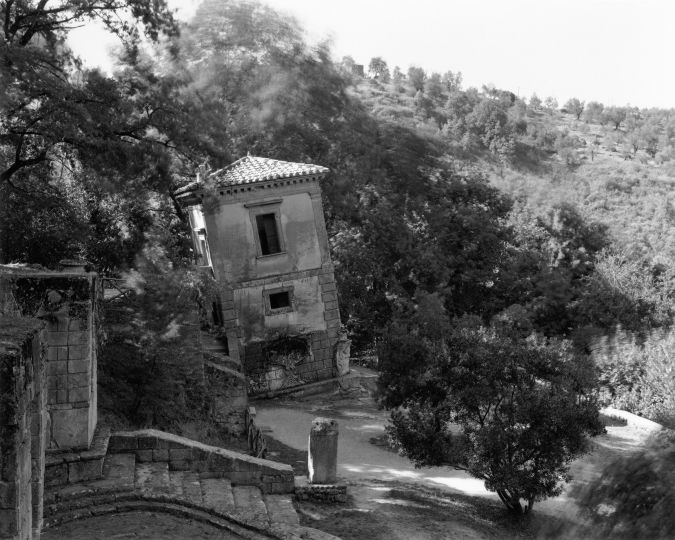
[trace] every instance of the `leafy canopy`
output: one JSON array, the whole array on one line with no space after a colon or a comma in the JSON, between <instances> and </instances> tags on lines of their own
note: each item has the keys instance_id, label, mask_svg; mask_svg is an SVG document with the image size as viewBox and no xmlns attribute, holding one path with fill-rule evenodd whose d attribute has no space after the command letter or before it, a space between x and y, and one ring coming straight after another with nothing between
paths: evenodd
<instances>
[{"instance_id":1,"label":"leafy canopy","mask_svg":"<svg viewBox=\"0 0 675 540\"><path fill-rule=\"evenodd\" d=\"M573 354L567 344L521 338L522 333L510 324L487 329L470 318L459 319L454 325L444 322L439 300L432 295L421 299L414 315L406 317L411 323L394 324L378 350L381 372L379 387L381 405L392 409L392 424L388 432L400 446L401 451L419 466L446 465L458 467L485 481L486 488L497 493L511 512L529 512L535 502L560 493L567 474L569 462L587 449L587 436L601 432L593 389L595 376L584 361Z\"/></svg>"}]
</instances>

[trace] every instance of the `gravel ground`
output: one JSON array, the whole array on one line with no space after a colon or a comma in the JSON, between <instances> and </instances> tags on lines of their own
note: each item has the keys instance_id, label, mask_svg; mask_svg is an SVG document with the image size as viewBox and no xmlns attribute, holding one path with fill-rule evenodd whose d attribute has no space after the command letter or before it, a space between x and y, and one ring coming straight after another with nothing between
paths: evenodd
<instances>
[{"instance_id":1,"label":"gravel ground","mask_svg":"<svg viewBox=\"0 0 675 540\"><path fill-rule=\"evenodd\" d=\"M591 452L573 462L570 471L573 479L561 496L536 504L530 517L516 522L509 516L495 494L487 491L482 482L461 471L445 468L416 469L409 461L376 442L383 435L388 413L378 410L368 392L356 391L348 394L327 394L299 399L281 398L255 402L258 423L270 439L271 458L294 465L296 474L305 474L307 440L312 419L318 416L333 418L339 422L338 478L348 484L350 501L343 505L327 505L304 503L298 505L302 523L331 533L348 540L418 540L455 539L462 540L528 538L573 539L598 537L587 527L573 494L600 472L605 464L618 455L624 455L640 448L658 425L619 411L609 412L627 417L627 425L609 425L607 434L594 438Z\"/></svg>"}]
</instances>

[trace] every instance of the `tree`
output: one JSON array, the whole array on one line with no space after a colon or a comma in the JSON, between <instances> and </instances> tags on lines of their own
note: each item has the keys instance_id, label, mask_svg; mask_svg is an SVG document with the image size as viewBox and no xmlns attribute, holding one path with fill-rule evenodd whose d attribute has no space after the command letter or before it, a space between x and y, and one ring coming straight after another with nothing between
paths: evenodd
<instances>
[{"instance_id":1,"label":"tree","mask_svg":"<svg viewBox=\"0 0 675 540\"><path fill-rule=\"evenodd\" d=\"M558 109L558 103L557 101L554 97L550 96L545 99L544 106L550 111L554 111Z\"/></svg>"},{"instance_id":2,"label":"tree","mask_svg":"<svg viewBox=\"0 0 675 540\"><path fill-rule=\"evenodd\" d=\"M386 62L380 57L375 57L370 60L368 70L371 77L376 78L383 83L388 83L390 80L390 74L389 69Z\"/></svg>"},{"instance_id":3,"label":"tree","mask_svg":"<svg viewBox=\"0 0 675 540\"><path fill-rule=\"evenodd\" d=\"M400 446L400 450L418 466L454 466L484 480L487 489L496 492L509 511L516 513L530 512L535 502L561 493L570 461L587 449L587 437L602 432L594 393L594 377L585 360L574 355L568 345L521 337L525 333L508 320L492 329L483 328L476 320L464 318L450 325L436 302L430 310L423 305L430 303L423 298L416 310L405 314L406 321L393 325L383 341L378 354L381 370L378 386L381 405L393 410L389 434Z\"/></svg>"},{"instance_id":4,"label":"tree","mask_svg":"<svg viewBox=\"0 0 675 540\"><path fill-rule=\"evenodd\" d=\"M538 110L542 107L542 102L540 98L535 94L537 93L533 93L529 101L529 107L533 110Z\"/></svg>"},{"instance_id":5,"label":"tree","mask_svg":"<svg viewBox=\"0 0 675 540\"><path fill-rule=\"evenodd\" d=\"M661 128L655 120L651 119L643 124L640 129L640 138L641 138L643 147L648 155L652 158L654 158L659 149L659 143Z\"/></svg>"},{"instance_id":6,"label":"tree","mask_svg":"<svg viewBox=\"0 0 675 540\"><path fill-rule=\"evenodd\" d=\"M416 91L424 91L424 85L426 78L426 74L424 70L419 67L411 66L408 70L407 78L410 83L415 90Z\"/></svg>"},{"instance_id":7,"label":"tree","mask_svg":"<svg viewBox=\"0 0 675 540\"><path fill-rule=\"evenodd\" d=\"M445 86L448 92L456 92L461 90L462 82L463 77L461 72L454 73L451 71L446 71L442 76L442 82Z\"/></svg>"},{"instance_id":8,"label":"tree","mask_svg":"<svg viewBox=\"0 0 675 540\"><path fill-rule=\"evenodd\" d=\"M157 40L161 33L173 37L178 29L164 0L150 3L139 0L64 0L50 5L45 1L0 2L3 40L0 46L0 78L5 89L0 110L0 186L4 201L21 193L26 205L30 196L49 200L59 189L54 183L60 180L76 184L85 176L93 177L100 173L105 179L98 185L106 185L110 191L127 189L131 192L140 186L167 191L169 184L167 149L173 146L165 128L176 121L178 109L170 111L169 87L155 79L143 89L138 84L126 86L95 71L81 71L79 61L65 44L69 29L78 24L97 19L119 37L129 60L138 59L141 29L150 40ZM7 259L4 231L0 238L0 262ZM68 205L66 198L58 197L52 204ZM19 207L15 206L1 208L6 212Z\"/></svg>"},{"instance_id":9,"label":"tree","mask_svg":"<svg viewBox=\"0 0 675 540\"><path fill-rule=\"evenodd\" d=\"M571 98L565 103L564 108L575 116L577 120L579 120L584 110L584 103L577 98Z\"/></svg>"},{"instance_id":10,"label":"tree","mask_svg":"<svg viewBox=\"0 0 675 540\"><path fill-rule=\"evenodd\" d=\"M626 119L627 111L626 107L619 107L611 106L605 108L602 114L601 119L602 123L609 123L614 126L615 132L619 128L622 122Z\"/></svg>"},{"instance_id":11,"label":"tree","mask_svg":"<svg viewBox=\"0 0 675 540\"><path fill-rule=\"evenodd\" d=\"M67 0L49 8L46 3L4 1L0 6L4 27L4 40L0 75L6 87L12 90L5 95L2 109L3 121L0 142L6 150L11 150L11 157L0 172L0 183L9 182L20 170L68 158L71 148L79 151L79 159L91 158L91 151L100 154L105 144L107 153L113 154L122 145L129 145L129 140L143 140L144 131L152 125L146 114L132 124L127 114L129 105L113 82L94 72L85 73L81 83L71 76L79 61L62 44L71 25L96 19L101 20L110 31L118 35L132 54L137 50L140 37L136 22L144 21L146 35L156 40L160 32L174 34L177 28L164 1L149 4L138 0L106 0L101 2ZM124 21L125 13L132 17L130 22Z\"/></svg>"},{"instance_id":12,"label":"tree","mask_svg":"<svg viewBox=\"0 0 675 540\"><path fill-rule=\"evenodd\" d=\"M425 82L424 88L425 88L424 92L429 98L434 99L440 99L443 95L443 87L440 74L433 72L428 78Z\"/></svg>"},{"instance_id":13,"label":"tree","mask_svg":"<svg viewBox=\"0 0 675 540\"><path fill-rule=\"evenodd\" d=\"M341 64L343 66L347 73L351 74L356 63L353 57L349 55L345 56L343 56Z\"/></svg>"},{"instance_id":14,"label":"tree","mask_svg":"<svg viewBox=\"0 0 675 540\"><path fill-rule=\"evenodd\" d=\"M399 85L405 80L405 76L401 71L399 66L395 66L393 72L392 78L392 82L397 85Z\"/></svg>"},{"instance_id":15,"label":"tree","mask_svg":"<svg viewBox=\"0 0 675 540\"><path fill-rule=\"evenodd\" d=\"M604 107L601 103L594 101L590 101L586 106L584 112L584 118L587 123L600 122L601 120Z\"/></svg>"}]
</instances>

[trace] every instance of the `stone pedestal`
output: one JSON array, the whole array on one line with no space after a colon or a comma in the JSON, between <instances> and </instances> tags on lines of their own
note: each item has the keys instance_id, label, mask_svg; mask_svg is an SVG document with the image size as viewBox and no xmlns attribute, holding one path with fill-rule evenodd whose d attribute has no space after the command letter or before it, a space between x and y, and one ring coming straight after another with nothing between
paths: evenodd
<instances>
[{"instance_id":1,"label":"stone pedestal","mask_svg":"<svg viewBox=\"0 0 675 540\"><path fill-rule=\"evenodd\" d=\"M334 420L319 417L313 420L309 437L308 450L308 458L309 480L310 484L331 484L336 482L337 458L338 432L338 423Z\"/></svg>"}]
</instances>

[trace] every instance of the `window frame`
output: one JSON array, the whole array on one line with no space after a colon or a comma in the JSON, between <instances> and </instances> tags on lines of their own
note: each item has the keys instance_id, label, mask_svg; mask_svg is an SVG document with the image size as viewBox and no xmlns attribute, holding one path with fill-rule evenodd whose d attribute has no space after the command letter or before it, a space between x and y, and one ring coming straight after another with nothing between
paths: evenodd
<instances>
[{"instance_id":1,"label":"window frame","mask_svg":"<svg viewBox=\"0 0 675 540\"><path fill-rule=\"evenodd\" d=\"M295 307L294 286L285 286L283 287L278 287L270 289L264 289L262 292L265 311L265 315L269 316L287 313L295 311ZM289 306L273 309L270 302L270 295L279 294L284 292L288 293L289 301Z\"/></svg>"},{"instance_id":2,"label":"window frame","mask_svg":"<svg viewBox=\"0 0 675 540\"><path fill-rule=\"evenodd\" d=\"M244 205L249 211L249 215L253 232L254 241L256 248L256 258L266 258L281 255L286 253L286 244L280 216L281 203L281 199L248 203ZM258 228L257 217L266 214L274 214L277 231L277 235L280 251L273 253L263 254Z\"/></svg>"},{"instance_id":3,"label":"window frame","mask_svg":"<svg viewBox=\"0 0 675 540\"><path fill-rule=\"evenodd\" d=\"M194 231L195 236L196 240L196 250L199 255L200 261L198 261L202 263L197 266L212 267L212 261L211 257L210 250L206 228L202 228Z\"/></svg>"}]
</instances>

